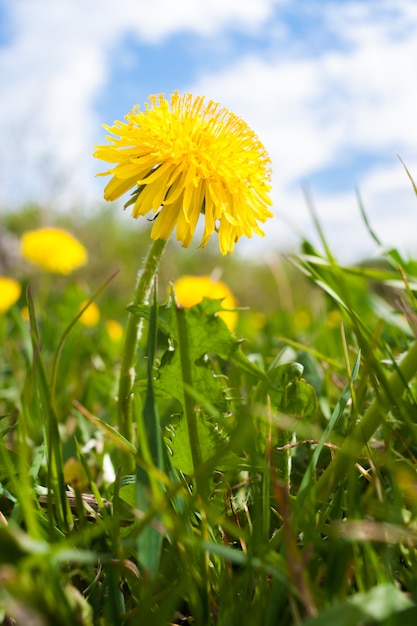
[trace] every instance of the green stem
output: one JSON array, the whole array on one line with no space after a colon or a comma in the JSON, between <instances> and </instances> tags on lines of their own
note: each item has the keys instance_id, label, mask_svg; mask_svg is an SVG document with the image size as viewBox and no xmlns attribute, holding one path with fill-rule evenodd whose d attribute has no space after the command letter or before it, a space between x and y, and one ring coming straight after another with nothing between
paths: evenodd
<instances>
[{"instance_id":1,"label":"green stem","mask_svg":"<svg viewBox=\"0 0 417 626\"><path fill-rule=\"evenodd\" d=\"M417 372L417 341L412 346L407 354L386 382L386 392L382 392L370 405L363 418L355 427L350 436L341 447L335 459L321 476L316 486L316 493L318 498L323 500L327 497L346 472L346 468L350 461L357 458L366 444L383 421L386 414L393 402L401 397L411 379Z\"/></svg>"},{"instance_id":2,"label":"green stem","mask_svg":"<svg viewBox=\"0 0 417 626\"><path fill-rule=\"evenodd\" d=\"M119 432L129 441L133 443L132 408L132 388L135 377L135 369L136 351L143 327L143 319L129 312L127 322L124 339L124 344L121 359L121 366L119 382L118 403L118 422ZM138 276L133 305L142 305L148 303L154 277L157 271L162 254L166 245L166 240L157 239L152 245L145 260L143 267ZM127 469L128 460L126 467L121 469Z\"/></svg>"}]
</instances>

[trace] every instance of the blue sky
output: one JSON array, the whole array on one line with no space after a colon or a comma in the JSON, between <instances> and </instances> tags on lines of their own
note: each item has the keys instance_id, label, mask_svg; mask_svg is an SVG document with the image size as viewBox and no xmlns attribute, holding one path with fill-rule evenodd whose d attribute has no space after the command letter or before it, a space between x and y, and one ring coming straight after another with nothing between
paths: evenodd
<instances>
[{"instance_id":1,"label":"blue sky","mask_svg":"<svg viewBox=\"0 0 417 626\"><path fill-rule=\"evenodd\" d=\"M132 95L158 93L162 91L171 92L181 85L191 84L201 73L217 73L226 65L231 65L236 62L244 55L256 55L266 59L273 58L278 54L286 57L306 55L316 56L330 47L337 49L343 45L341 41L333 37L331 32L327 32L324 39L323 7L327 0L320 2L283 3L275 5L270 21L262 25L262 29L246 30L230 25L226 32L210 34L203 36L188 29L174 33L161 41L143 42L133 33L127 33L119 42L112 55L109 79L103 91L102 107L98 102L98 109L105 114L117 114L124 105L126 110L132 104ZM119 93L116 99L111 93L116 86Z\"/></svg>"},{"instance_id":2,"label":"blue sky","mask_svg":"<svg viewBox=\"0 0 417 626\"><path fill-rule=\"evenodd\" d=\"M260 246L253 240L243 246L244 250L284 249L297 243L297 231L312 232L302 188L308 185L330 241L345 259L372 253L375 249L361 222L354 191L358 185L374 229L388 245L401 245L406 250L416 250L417 202L396 153L400 154L417 178L417 87L414 80L417 57L417 7L414 0L175 0L17 0L0 0L0 74L2 81L0 124L3 148L0 152L0 210L30 200L44 202L52 211L101 205L103 180L94 176L101 166L91 156L94 144L104 142L103 124L122 118L136 103L143 104L150 93L188 91L220 102L242 117L252 126L271 153L274 173L273 199L276 216L267 226L267 237Z\"/></svg>"}]
</instances>

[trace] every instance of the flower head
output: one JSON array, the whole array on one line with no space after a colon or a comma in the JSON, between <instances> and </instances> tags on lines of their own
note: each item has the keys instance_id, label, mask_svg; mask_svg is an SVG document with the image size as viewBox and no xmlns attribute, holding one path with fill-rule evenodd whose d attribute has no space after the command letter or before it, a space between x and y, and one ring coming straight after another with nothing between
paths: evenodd
<instances>
[{"instance_id":1,"label":"flower head","mask_svg":"<svg viewBox=\"0 0 417 626\"><path fill-rule=\"evenodd\" d=\"M21 242L21 251L24 258L30 261L46 271L63 274L68 274L87 262L87 252L83 245L67 231L57 228L40 228L40 229L29 231L23 234Z\"/></svg>"},{"instance_id":2,"label":"flower head","mask_svg":"<svg viewBox=\"0 0 417 626\"><path fill-rule=\"evenodd\" d=\"M174 288L176 299L178 304L186 308L199 304L205 298L209 298L217 300L222 300L222 307L225 309L234 309L236 306L236 300L233 294L227 285L221 281L214 280L209 276L191 276L185 275L174 281ZM235 328L237 317L237 313L233 311L222 311L217 314L224 320L231 331Z\"/></svg>"},{"instance_id":3,"label":"flower head","mask_svg":"<svg viewBox=\"0 0 417 626\"><path fill-rule=\"evenodd\" d=\"M180 95L176 91L167 102L163 94L150 96L143 112L138 105L126 116L126 123L117 120L112 127L104 126L113 136L106 136L111 145L97 146L93 156L116 165L100 175L113 175L105 189L105 199L114 201L128 191L133 189L131 197L125 206L132 206L132 215L136 218L151 211L157 214L151 233L152 239L168 239L175 227L176 237L186 247L190 246L200 214L204 215L204 231L200 245L205 247L213 232L218 231L221 254L232 253L235 242L242 236L265 235L258 224L273 216L267 206L272 203L269 197L271 172L270 159L264 147L255 134L243 120L218 104L190 94Z\"/></svg>"},{"instance_id":4,"label":"flower head","mask_svg":"<svg viewBox=\"0 0 417 626\"><path fill-rule=\"evenodd\" d=\"M86 327L92 327L97 325L99 321L100 317L100 312L98 307L95 302L90 302L89 306L85 310L82 314L79 321ZM79 308L79 310L83 309L87 303L87 301L83 301Z\"/></svg>"},{"instance_id":5,"label":"flower head","mask_svg":"<svg viewBox=\"0 0 417 626\"><path fill-rule=\"evenodd\" d=\"M106 320L105 326L108 334L110 338L113 342L117 343L122 340L123 334L123 328L121 324L117 321L112 319Z\"/></svg>"},{"instance_id":6,"label":"flower head","mask_svg":"<svg viewBox=\"0 0 417 626\"><path fill-rule=\"evenodd\" d=\"M21 292L21 288L20 283L15 280L8 277L0 277L0 314L4 313L12 306L16 303L20 296Z\"/></svg>"}]
</instances>

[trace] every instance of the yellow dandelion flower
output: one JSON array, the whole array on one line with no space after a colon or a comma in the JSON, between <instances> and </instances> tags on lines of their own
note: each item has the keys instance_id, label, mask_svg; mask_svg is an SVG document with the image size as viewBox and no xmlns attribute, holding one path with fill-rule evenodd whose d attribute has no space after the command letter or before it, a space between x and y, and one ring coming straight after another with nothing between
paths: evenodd
<instances>
[{"instance_id":1,"label":"yellow dandelion flower","mask_svg":"<svg viewBox=\"0 0 417 626\"><path fill-rule=\"evenodd\" d=\"M21 288L20 283L13 279L6 277L0 277L0 314L4 313L12 306L16 303L20 296L21 292Z\"/></svg>"},{"instance_id":2,"label":"yellow dandelion flower","mask_svg":"<svg viewBox=\"0 0 417 626\"><path fill-rule=\"evenodd\" d=\"M260 312L252 311L254 312L250 312L250 324L253 330L256 331L262 330L265 326L266 322L267 319L265 314L261 312Z\"/></svg>"},{"instance_id":3,"label":"yellow dandelion flower","mask_svg":"<svg viewBox=\"0 0 417 626\"><path fill-rule=\"evenodd\" d=\"M62 274L68 274L87 262L87 251L83 245L74 237L69 233L63 229L50 227L29 231L23 234L21 242L21 253L25 259L37 265L45 271Z\"/></svg>"},{"instance_id":4,"label":"yellow dandelion flower","mask_svg":"<svg viewBox=\"0 0 417 626\"><path fill-rule=\"evenodd\" d=\"M293 315L293 319L294 325L297 330L305 330L311 325L312 319L311 312L305 308L301 308L294 311Z\"/></svg>"},{"instance_id":5,"label":"yellow dandelion flower","mask_svg":"<svg viewBox=\"0 0 417 626\"><path fill-rule=\"evenodd\" d=\"M30 320L29 311L28 307L27 306L23 306L21 310L21 316L24 321L26 321L26 322Z\"/></svg>"},{"instance_id":6,"label":"yellow dandelion flower","mask_svg":"<svg viewBox=\"0 0 417 626\"><path fill-rule=\"evenodd\" d=\"M342 314L339 310L335 309L329 311L326 318L326 326L329 328L334 329L339 327L341 322L343 318Z\"/></svg>"},{"instance_id":7,"label":"yellow dandelion flower","mask_svg":"<svg viewBox=\"0 0 417 626\"><path fill-rule=\"evenodd\" d=\"M274 214L266 207L272 203L268 195L270 190L271 164L267 151L256 135L242 119L211 100L206 103L204 98L186 94L181 97L176 91L167 101L163 94L150 96L143 112L138 105L126 116L126 123L117 120L112 127L104 126L112 135L106 137L110 145L97 146L94 156L115 166L100 174L113 176L105 188L105 200L116 200L131 189L132 196L125 206L132 206L132 217L146 216L151 210L157 215L151 233L152 239L168 240L175 227L177 240L181 241L183 247L188 247L192 241L200 214L204 215L204 230L200 246L206 245L214 231L218 232L221 254L233 253L234 246L241 236L264 235L258 223L263 223Z\"/></svg>"},{"instance_id":8,"label":"yellow dandelion flower","mask_svg":"<svg viewBox=\"0 0 417 626\"><path fill-rule=\"evenodd\" d=\"M88 307L81 316L79 320L84 326L88 327L92 327L98 324L100 317L100 312L98 307L95 302L91 302ZM79 312L87 303L87 301L84 301L79 308Z\"/></svg>"},{"instance_id":9,"label":"yellow dandelion flower","mask_svg":"<svg viewBox=\"0 0 417 626\"><path fill-rule=\"evenodd\" d=\"M105 324L107 332L111 340L116 343L122 339L123 333L123 327L120 323L115 320L108 319Z\"/></svg>"},{"instance_id":10,"label":"yellow dandelion flower","mask_svg":"<svg viewBox=\"0 0 417 626\"><path fill-rule=\"evenodd\" d=\"M174 281L174 288L176 299L178 304L186 308L191 307L202 302L203 298L222 299L222 307L225 309L234 309L237 303L235 297L227 285L221 281L214 280L209 276L191 276L185 275ZM225 322L231 331L235 328L237 320L237 313L233 311L225 311L217 313Z\"/></svg>"},{"instance_id":11,"label":"yellow dandelion flower","mask_svg":"<svg viewBox=\"0 0 417 626\"><path fill-rule=\"evenodd\" d=\"M78 488L80 490L87 489L89 486L89 480L86 472L81 462L77 459L71 456L65 463L63 468L64 472L64 479L65 483L70 485L74 488Z\"/></svg>"}]
</instances>

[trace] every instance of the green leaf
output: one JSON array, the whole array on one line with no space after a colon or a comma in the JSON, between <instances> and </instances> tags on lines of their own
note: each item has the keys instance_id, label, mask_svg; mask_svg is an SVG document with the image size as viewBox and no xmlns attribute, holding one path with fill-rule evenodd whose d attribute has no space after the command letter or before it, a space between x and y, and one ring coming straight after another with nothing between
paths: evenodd
<instances>
[{"instance_id":1,"label":"green leaf","mask_svg":"<svg viewBox=\"0 0 417 626\"><path fill-rule=\"evenodd\" d=\"M318 404L316 393L313 387L302 378L303 370L303 366L298 363L284 363L268 371L268 375L271 382L268 391L272 404L280 411L301 416L314 414L317 410Z\"/></svg>"},{"instance_id":2,"label":"green leaf","mask_svg":"<svg viewBox=\"0 0 417 626\"><path fill-rule=\"evenodd\" d=\"M240 348L241 342L232 334L227 326L217 313L221 308L221 301L206 299L200 304L187 310L177 306L173 297L170 302L160 309L160 327L167 330L171 345L162 357L154 387L159 393L178 400L182 404L183 416L175 430L171 444L173 455L172 461L174 466L186 474L194 475L196 468L217 455L219 463L223 460L220 445L224 445L225 439L220 436L213 421L204 413L208 401L220 416L229 411L227 368L231 362L237 367L259 378L266 378L265 373L245 357Z\"/></svg>"},{"instance_id":3,"label":"green leaf","mask_svg":"<svg viewBox=\"0 0 417 626\"><path fill-rule=\"evenodd\" d=\"M222 310L221 301L206 298L200 303L184 311L187 323L187 328L189 333L190 355L192 360L197 361L207 355L213 354L226 361L231 361L240 369L257 378L266 379L265 372L243 354L241 350L242 340L236 338L222 319L218 316L218 312ZM173 302L169 300L167 304L159 307L158 320L158 326L168 337L176 342L178 341L178 333ZM130 305L127 309L132 313L149 319L150 307ZM167 362L173 355L166 354ZM171 347L169 352L173 351Z\"/></svg>"},{"instance_id":4,"label":"green leaf","mask_svg":"<svg viewBox=\"0 0 417 626\"><path fill-rule=\"evenodd\" d=\"M141 432L138 449L138 455L143 457L149 462L153 463L158 469L163 470L162 438L157 407L155 402L154 391L153 371L156 347L157 343L157 328L158 306L156 298L156 289L154 289L154 297L150 312L147 348L147 384L145 400L142 412L143 423L138 424L138 428ZM145 483L148 484L147 478Z\"/></svg>"},{"instance_id":5,"label":"green leaf","mask_svg":"<svg viewBox=\"0 0 417 626\"><path fill-rule=\"evenodd\" d=\"M162 438L157 408L155 403L152 373L157 340L157 326L158 308L156 296L156 287L154 293L153 303L150 312L147 352L148 363L146 396L142 414L143 421L139 425L140 435L138 449L138 457L148 460L160 470L163 471L163 461ZM137 546L140 563L145 568L153 579L158 572L162 549L163 537L153 526L147 525L137 539ZM138 509L147 512L152 504L152 499L159 495L162 488L156 481L152 481L150 474L138 464L136 466L135 505Z\"/></svg>"},{"instance_id":6,"label":"green leaf","mask_svg":"<svg viewBox=\"0 0 417 626\"><path fill-rule=\"evenodd\" d=\"M172 456L171 460L174 467L185 474L189 475L193 475L193 462L189 440L188 428L186 420L182 417L176 427L169 445L172 452ZM197 417L197 429L200 445L202 460L204 462L215 456L218 449L218 445L220 441L219 435L215 432L214 427L201 413Z\"/></svg>"},{"instance_id":7,"label":"green leaf","mask_svg":"<svg viewBox=\"0 0 417 626\"><path fill-rule=\"evenodd\" d=\"M29 554L42 554L47 552L48 548L46 543L36 541L27 535L17 527L7 526L2 525L0 528L0 564L8 563L16 565L22 559Z\"/></svg>"},{"instance_id":8,"label":"green leaf","mask_svg":"<svg viewBox=\"0 0 417 626\"><path fill-rule=\"evenodd\" d=\"M93 415L84 409L81 414L88 419L94 426L101 430L107 439L112 442L124 452L129 454L136 455L136 448L127 439L111 426L99 418ZM75 403L76 408L79 404Z\"/></svg>"},{"instance_id":9,"label":"green leaf","mask_svg":"<svg viewBox=\"0 0 417 626\"><path fill-rule=\"evenodd\" d=\"M346 626L357 626L359 623L364 625L368 624L381 623L382 620L387 620L395 615L396 617L395 623L402 624L401 613L411 609L417 609L412 601L403 593L393 585L386 584L373 588L365 593L359 593L352 597L343 603L337 604L324 611L321 612L319 616L305 622L305 626Z\"/></svg>"},{"instance_id":10,"label":"green leaf","mask_svg":"<svg viewBox=\"0 0 417 626\"><path fill-rule=\"evenodd\" d=\"M17 476L18 472L18 458L17 454L13 451L6 448L2 440L0 443L0 481L3 485L7 485L7 483Z\"/></svg>"}]
</instances>

